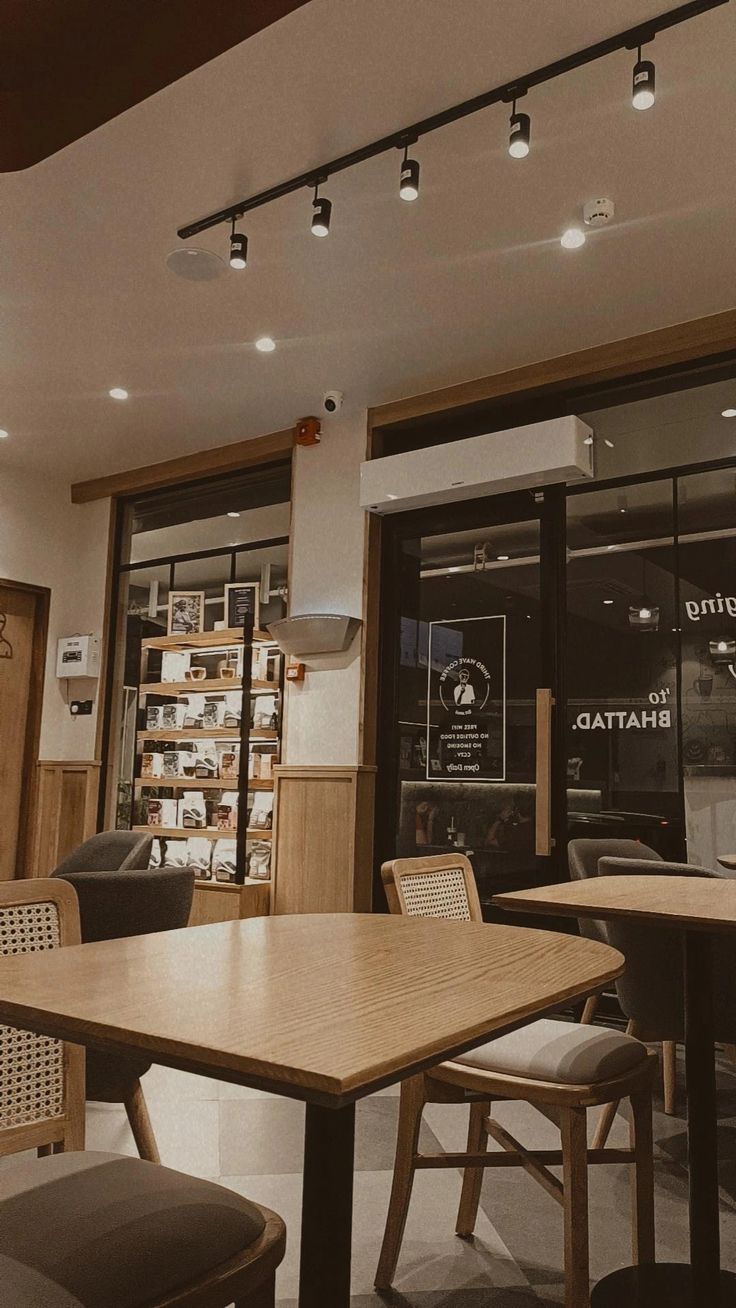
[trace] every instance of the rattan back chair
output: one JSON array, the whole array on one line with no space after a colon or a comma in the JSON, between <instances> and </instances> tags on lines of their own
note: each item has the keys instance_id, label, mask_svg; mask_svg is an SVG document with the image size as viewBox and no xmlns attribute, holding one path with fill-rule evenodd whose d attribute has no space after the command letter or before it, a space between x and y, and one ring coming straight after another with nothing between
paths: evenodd
<instances>
[{"instance_id":1,"label":"rattan back chair","mask_svg":"<svg viewBox=\"0 0 736 1308\"><path fill-rule=\"evenodd\" d=\"M393 1184L376 1278L378 1290L388 1290L395 1275L416 1170L427 1167L461 1168L464 1175L455 1232L462 1237L472 1237L478 1210L484 1167L515 1165L524 1169L564 1208L566 1308L589 1308L588 1225L588 1163L633 1163L632 1224L634 1255L638 1262L652 1262L654 1254L651 1088L656 1061L640 1042L622 1033L545 1018L402 1082ZM425 916L480 922L483 918L471 863L465 854L451 854L394 860L382 866L382 878L391 912L412 916ZM418 1151L423 1106L430 1101L470 1105L467 1152L425 1157ZM493 1099L525 1101L559 1125L561 1136L560 1150L528 1150L490 1115ZM632 1101L631 1148L587 1153L586 1109L623 1098ZM550 1168L562 1165L563 1182ZM488 1139L501 1147L488 1153Z\"/></svg>"},{"instance_id":2,"label":"rattan back chair","mask_svg":"<svg viewBox=\"0 0 736 1308\"><path fill-rule=\"evenodd\" d=\"M421 858L406 858L394 860L383 865L382 878L390 912L405 915L482 922L482 912L472 867L466 855L458 853Z\"/></svg>"},{"instance_id":3,"label":"rattan back chair","mask_svg":"<svg viewBox=\"0 0 736 1308\"><path fill-rule=\"evenodd\" d=\"M84 1149L84 1050L77 1046L7 1026L0 1026L0 1156L31 1149L64 1151ZM76 891L60 880L32 879L0 883L0 956L38 952L80 942L80 926Z\"/></svg>"}]
</instances>

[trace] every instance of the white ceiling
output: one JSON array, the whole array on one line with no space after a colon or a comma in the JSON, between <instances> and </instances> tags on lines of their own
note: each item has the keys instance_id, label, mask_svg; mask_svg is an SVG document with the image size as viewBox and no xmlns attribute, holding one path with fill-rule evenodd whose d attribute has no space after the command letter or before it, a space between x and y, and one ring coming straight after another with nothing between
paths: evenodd
<instances>
[{"instance_id":1,"label":"white ceiling","mask_svg":"<svg viewBox=\"0 0 736 1308\"><path fill-rule=\"evenodd\" d=\"M292 195L248 217L251 265L200 285L178 279L164 265L178 225L666 9L668 0L371 0L315 1L34 168L0 180L0 425L12 433L0 446L0 465L29 465L78 480L278 429L317 409L326 388L343 389L352 409L733 307L736 267L733 233L736 84L733 74L736 5L731 4L659 36L650 51L657 63L658 97L654 110L639 114L630 108L631 56L624 52L538 89L523 105L532 115L533 151L524 162L508 159L506 111L499 106L424 139L415 149L422 162L422 195L414 206L396 198L398 160L387 155L332 179L333 233L323 242L310 236L310 194ZM586 199L613 197L617 221L578 251L563 251L557 240ZM227 231L218 228L195 242L224 254ZM266 332L278 339L277 352L261 356L251 343ZM106 397L116 384L131 391L127 403Z\"/></svg>"}]
</instances>

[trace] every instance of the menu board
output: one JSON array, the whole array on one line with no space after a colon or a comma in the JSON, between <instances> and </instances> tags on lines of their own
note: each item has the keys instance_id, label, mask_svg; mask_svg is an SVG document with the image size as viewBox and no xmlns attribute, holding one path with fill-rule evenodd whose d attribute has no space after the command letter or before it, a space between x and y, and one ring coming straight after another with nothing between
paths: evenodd
<instances>
[{"instance_id":1,"label":"menu board","mask_svg":"<svg viewBox=\"0 0 736 1308\"><path fill-rule=\"evenodd\" d=\"M503 781L506 773L506 615L493 615L478 618L430 622L429 627L427 702L427 778L437 781L479 780Z\"/></svg>"}]
</instances>

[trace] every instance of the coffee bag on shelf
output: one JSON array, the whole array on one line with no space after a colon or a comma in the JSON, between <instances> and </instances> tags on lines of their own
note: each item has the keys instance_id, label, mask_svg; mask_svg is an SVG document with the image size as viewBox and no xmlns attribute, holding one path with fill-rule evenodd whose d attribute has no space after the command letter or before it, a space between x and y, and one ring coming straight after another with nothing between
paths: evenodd
<instances>
[{"instance_id":1,"label":"coffee bag on shelf","mask_svg":"<svg viewBox=\"0 0 736 1308\"><path fill-rule=\"evenodd\" d=\"M203 792L195 791L185 791L178 803L178 826L188 829L204 829L206 825L206 810Z\"/></svg>"},{"instance_id":2,"label":"coffee bag on shelf","mask_svg":"<svg viewBox=\"0 0 736 1308\"><path fill-rule=\"evenodd\" d=\"M229 882L235 881L236 863L236 842L232 839L219 839L215 842L212 857L212 870L216 881Z\"/></svg>"},{"instance_id":3,"label":"coffee bag on shelf","mask_svg":"<svg viewBox=\"0 0 736 1308\"><path fill-rule=\"evenodd\" d=\"M212 875L211 861L212 857L212 842L206 838L198 837L189 837L187 841L187 863L194 868L195 876L200 879L211 879Z\"/></svg>"}]
</instances>

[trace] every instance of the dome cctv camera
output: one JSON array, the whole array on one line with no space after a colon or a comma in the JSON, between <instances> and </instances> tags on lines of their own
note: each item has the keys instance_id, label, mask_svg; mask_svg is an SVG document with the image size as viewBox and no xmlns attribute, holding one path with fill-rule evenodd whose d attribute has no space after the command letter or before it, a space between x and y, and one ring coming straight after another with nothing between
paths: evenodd
<instances>
[{"instance_id":1,"label":"dome cctv camera","mask_svg":"<svg viewBox=\"0 0 736 1308\"><path fill-rule=\"evenodd\" d=\"M323 398L323 407L328 414L334 414L342 407L344 396L342 392L335 390L326 392Z\"/></svg>"}]
</instances>

